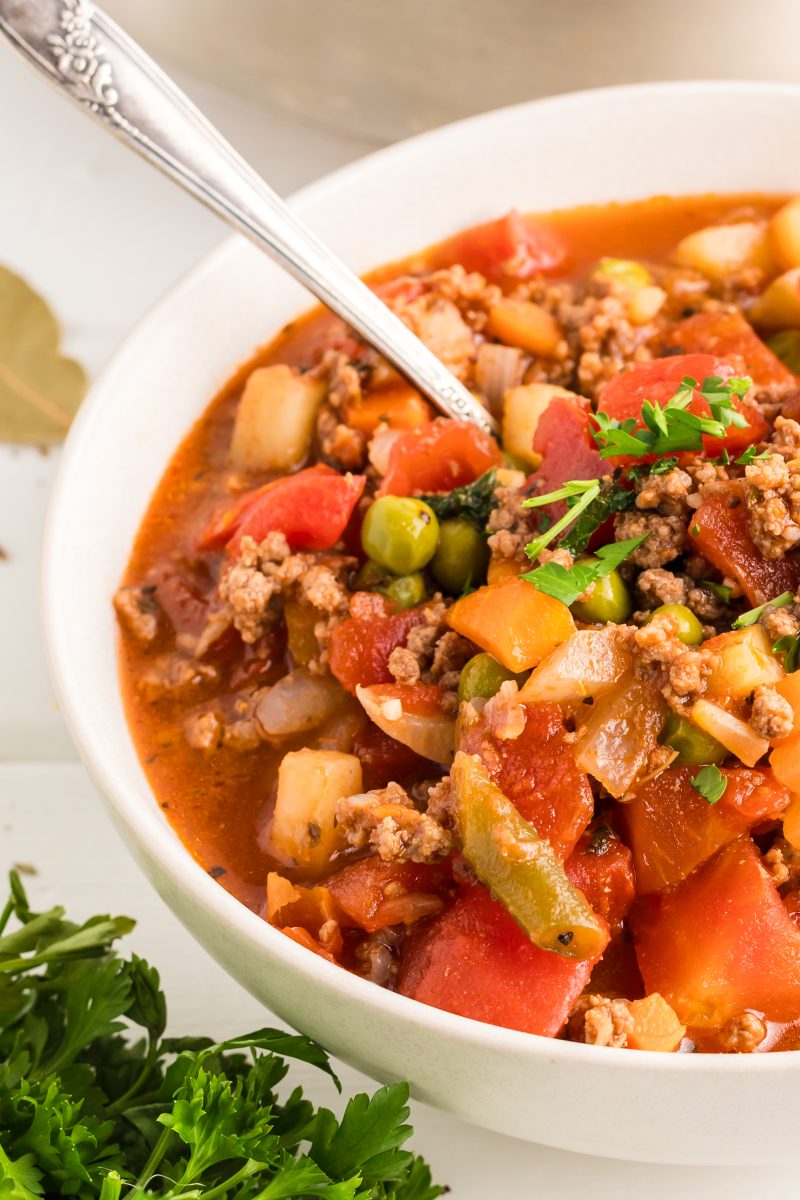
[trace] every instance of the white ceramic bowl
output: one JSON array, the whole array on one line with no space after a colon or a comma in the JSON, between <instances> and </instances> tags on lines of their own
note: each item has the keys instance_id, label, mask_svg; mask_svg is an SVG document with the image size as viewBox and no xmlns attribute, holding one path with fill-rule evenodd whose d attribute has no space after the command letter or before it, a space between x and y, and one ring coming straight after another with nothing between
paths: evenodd
<instances>
[{"instance_id":1,"label":"white ceramic bowl","mask_svg":"<svg viewBox=\"0 0 800 1200\"><path fill-rule=\"evenodd\" d=\"M614 1157L681 1163L777 1162L799 1156L795 1097L800 1086L800 1053L753 1056L677 1056L594 1048L491 1027L416 1003L347 973L293 943L234 900L189 857L155 802L129 737L118 689L111 599L149 497L180 439L233 369L309 302L307 295L245 242L231 239L204 261L145 318L95 384L69 437L51 509L45 563L46 623L56 685L73 735L125 840L159 893L216 960L285 1022L317 1038L336 1055L381 1080L410 1079L415 1096L490 1128L553 1146ZM800 132L800 88L779 85L683 84L633 87L570 95L486 114L383 151L314 185L295 197L296 210L359 271L392 260L511 207L536 210L678 192L800 189L800 167L793 152Z\"/></svg>"}]
</instances>

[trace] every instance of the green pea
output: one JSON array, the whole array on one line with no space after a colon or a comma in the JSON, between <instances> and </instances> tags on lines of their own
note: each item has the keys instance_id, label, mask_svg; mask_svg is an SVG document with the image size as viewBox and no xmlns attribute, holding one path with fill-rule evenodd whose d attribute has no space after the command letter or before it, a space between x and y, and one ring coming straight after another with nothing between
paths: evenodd
<instances>
[{"instance_id":1,"label":"green pea","mask_svg":"<svg viewBox=\"0 0 800 1200\"><path fill-rule=\"evenodd\" d=\"M792 371L796 374L800 374L800 330L788 329L779 332L770 337L767 344L776 356Z\"/></svg>"},{"instance_id":2,"label":"green pea","mask_svg":"<svg viewBox=\"0 0 800 1200\"><path fill-rule=\"evenodd\" d=\"M368 560L361 568L356 579L356 586L360 589L378 592L393 601L398 610L416 606L426 599L427 591L424 577L421 572L400 576L393 575L373 560Z\"/></svg>"},{"instance_id":3,"label":"green pea","mask_svg":"<svg viewBox=\"0 0 800 1200\"><path fill-rule=\"evenodd\" d=\"M577 619L586 623L623 623L629 618L633 610L632 600L628 589L617 569L613 570L594 583L587 599L576 601L571 607L571 611ZM581 559L582 562L596 562L596 559Z\"/></svg>"},{"instance_id":4,"label":"green pea","mask_svg":"<svg viewBox=\"0 0 800 1200\"><path fill-rule=\"evenodd\" d=\"M439 531L439 523L433 510L422 501L411 497L384 496L374 501L368 510L364 519L361 536L363 549L370 558L396 575L408 575L421 569L430 561L436 550Z\"/></svg>"},{"instance_id":5,"label":"green pea","mask_svg":"<svg viewBox=\"0 0 800 1200\"><path fill-rule=\"evenodd\" d=\"M667 718L660 739L662 743L679 752L675 763L681 765L716 763L723 761L729 755L727 749L714 738L686 719L673 712Z\"/></svg>"},{"instance_id":6,"label":"green pea","mask_svg":"<svg viewBox=\"0 0 800 1200\"><path fill-rule=\"evenodd\" d=\"M521 684L525 675L516 675L504 667L488 653L479 653L467 662L461 672L458 688L459 702L468 701L478 697L489 699L497 693L504 682L512 679Z\"/></svg>"},{"instance_id":7,"label":"green pea","mask_svg":"<svg viewBox=\"0 0 800 1200\"><path fill-rule=\"evenodd\" d=\"M439 544L429 566L435 578L445 591L459 596L468 586L477 587L483 582L489 559L489 550L486 537L466 518L452 518L442 522L439 531Z\"/></svg>"},{"instance_id":8,"label":"green pea","mask_svg":"<svg viewBox=\"0 0 800 1200\"><path fill-rule=\"evenodd\" d=\"M660 615L672 617L677 623L677 636L685 645L699 645L703 639L703 632L701 623L694 613L685 605L670 602L659 607L648 617L647 623L651 622L654 618Z\"/></svg>"}]
</instances>

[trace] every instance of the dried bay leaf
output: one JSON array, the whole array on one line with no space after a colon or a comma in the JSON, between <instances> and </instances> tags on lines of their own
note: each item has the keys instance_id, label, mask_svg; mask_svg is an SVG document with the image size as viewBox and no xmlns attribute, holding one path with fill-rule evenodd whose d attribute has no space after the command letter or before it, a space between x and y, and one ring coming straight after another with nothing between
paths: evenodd
<instances>
[{"instance_id":1,"label":"dried bay leaf","mask_svg":"<svg viewBox=\"0 0 800 1200\"><path fill-rule=\"evenodd\" d=\"M47 303L17 274L0 266L0 441L24 444L53 444L62 441L85 393L87 380L83 369L77 362L60 354L61 329Z\"/></svg>"}]
</instances>

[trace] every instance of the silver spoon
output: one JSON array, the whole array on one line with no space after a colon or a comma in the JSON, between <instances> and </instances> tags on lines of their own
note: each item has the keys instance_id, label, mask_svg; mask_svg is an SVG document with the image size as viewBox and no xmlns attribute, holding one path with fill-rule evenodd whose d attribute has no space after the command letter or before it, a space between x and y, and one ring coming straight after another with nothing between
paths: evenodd
<instances>
[{"instance_id":1,"label":"silver spoon","mask_svg":"<svg viewBox=\"0 0 800 1200\"><path fill-rule=\"evenodd\" d=\"M471 421L493 435L498 429L491 415L384 303L307 228L165 74L109 17L86 0L0 0L0 29L24 57L83 108L260 247L340 317L446 415Z\"/></svg>"}]
</instances>

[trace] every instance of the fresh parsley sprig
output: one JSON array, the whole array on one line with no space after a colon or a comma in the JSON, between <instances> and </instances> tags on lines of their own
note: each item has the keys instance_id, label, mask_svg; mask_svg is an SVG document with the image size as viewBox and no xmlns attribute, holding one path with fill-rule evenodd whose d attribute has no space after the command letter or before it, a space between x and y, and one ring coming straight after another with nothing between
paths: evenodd
<instances>
[{"instance_id":1,"label":"fresh parsley sprig","mask_svg":"<svg viewBox=\"0 0 800 1200\"><path fill-rule=\"evenodd\" d=\"M660 457L678 452L703 450L703 436L722 438L729 427L747 428L747 418L734 407L734 399L744 396L753 384L749 378L732 378L726 381L716 376L708 376L700 383L689 376L684 378L673 396L664 407L645 400L641 410L641 421L633 418L620 421L601 411L594 413L595 428L592 435L600 448L600 457L630 456L636 458L653 455ZM712 416L703 417L687 410L696 392L706 400Z\"/></svg>"},{"instance_id":2,"label":"fresh parsley sprig","mask_svg":"<svg viewBox=\"0 0 800 1200\"><path fill-rule=\"evenodd\" d=\"M737 619L732 622L732 629L740 629L756 624L767 607L780 608L792 603L794 596L792 592L788 591L756 607L741 614Z\"/></svg>"},{"instance_id":3,"label":"fresh parsley sprig","mask_svg":"<svg viewBox=\"0 0 800 1200\"><path fill-rule=\"evenodd\" d=\"M419 498L431 507L440 522L449 519L459 517L467 519L481 531L486 529L490 513L497 505L495 491L497 484L497 473L495 469L490 469L472 483L456 488L446 493L422 495Z\"/></svg>"},{"instance_id":4,"label":"fresh parsley sprig","mask_svg":"<svg viewBox=\"0 0 800 1200\"><path fill-rule=\"evenodd\" d=\"M691 787L711 805L716 804L723 796L728 784L728 779L722 773L719 767L715 764L709 764L701 768L690 781Z\"/></svg>"},{"instance_id":5,"label":"fresh parsley sprig","mask_svg":"<svg viewBox=\"0 0 800 1200\"><path fill-rule=\"evenodd\" d=\"M211 1038L166 1038L166 1005L157 972L140 958L120 958L113 943L134 925L128 918L95 917L79 926L67 920L61 908L33 913L18 877L12 874L10 898L0 913L0 1196L21 1200L67 1195L82 1200L284 1200L433 1200L441 1194L423 1160L403 1148L411 1133L406 1084L380 1088L373 1096L359 1095L350 1100L340 1120L325 1108L315 1109L298 1088L283 1096L279 1091L290 1057L316 1066L336 1079L324 1050L303 1036L266 1028L216 1045Z\"/></svg>"},{"instance_id":6,"label":"fresh parsley sprig","mask_svg":"<svg viewBox=\"0 0 800 1200\"><path fill-rule=\"evenodd\" d=\"M540 591L560 600L568 606L574 603L591 585L608 575L620 565L650 535L646 534L640 537L612 543L597 550L593 559L576 562L570 569L552 561L541 565L521 576Z\"/></svg>"},{"instance_id":7,"label":"fresh parsley sprig","mask_svg":"<svg viewBox=\"0 0 800 1200\"><path fill-rule=\"evenodd\" d=\"M790 674L800 669L800 635L785 635L776 640L772 647L773 654L784 654L783 664L785 671Z\"/></svg>"},{"instance_id":8,"label":"fresh parsley sprig","mask_svg":"<svg viewBox=\"0 0 800 1200\"><path fill-rule=\"evenodd\" d=\"M531 497L522 503L524 508L534 508L565 500L569 507L564 515L525 547L525 553L532 561L536 560L544 549L579 517L599 497L601 488L600 479L568 481L561 488L546 494Z\"/></svg>"},{"instance_id":9,"label":"fresh parsley sprig","mask_svg":"<svg viewBox=\"0 0 800 1200\"><path fill-rule=\"evenodd\" d=\"M739 456L734 461L739 465L749 465L754 462L762 461L772 456L769 451L765 451L758 453L755 445L751 445Z\"/></svg>"}]
</instances>

